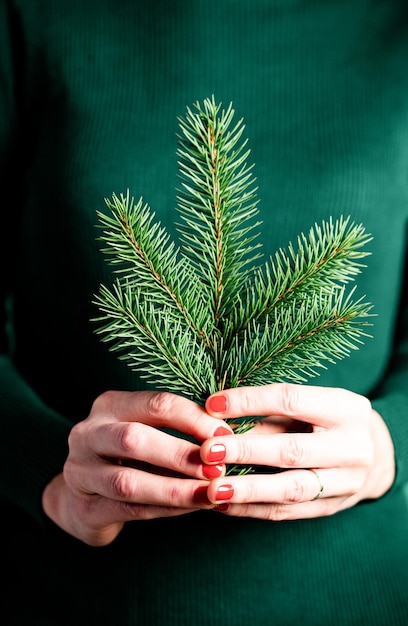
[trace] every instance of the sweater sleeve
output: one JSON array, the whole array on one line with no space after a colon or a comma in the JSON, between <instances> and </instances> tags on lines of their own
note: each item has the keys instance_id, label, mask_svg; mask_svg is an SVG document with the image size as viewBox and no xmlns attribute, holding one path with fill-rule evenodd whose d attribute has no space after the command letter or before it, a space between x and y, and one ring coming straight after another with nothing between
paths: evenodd
<instances>
[{"instance_id":1,"label":"sweater sleeve","mask_svg":"<svg viewBox=\"0 0 408 626\"><path fill-rule=\"evenodd\" d=\"M2 244L0 248L0 409L2 428L0 440L0 495L7 501L19 507L41 523L44 518L41 506L41 494L48 481L61 470L67 454L67 437L72 426L71 422L45 405L19 374L13 362L13 350L11 314L13 295L12 291L13 275L16 266L17 244L13 237L24 193L23 174L24 147L21 142L22 133L19 127L19 114L22 106L20 89L16 79L17 73L23 71L18 19L7 0L0 0L0 38L2 42L2 51L0 55L0 168L2 184L1 208L2 212Z\"/></svg>"},{"instance_id":2,"label":"sweater sleeve","mask_svg":"<svg viewBox=\"0 0 408 626\"><path fill-rule=\"evenodd\" d=\"M398 488L403 483L408 482L408 287L406 286L401 301L401 309L396 334L395 346L387 374L376 392L372 401L373 406L380 414L388 426L394 444L396 463L396 477L393 488ZM404 284L407 285L407 277L405 276Z\"/></svg>"}]
</instances>

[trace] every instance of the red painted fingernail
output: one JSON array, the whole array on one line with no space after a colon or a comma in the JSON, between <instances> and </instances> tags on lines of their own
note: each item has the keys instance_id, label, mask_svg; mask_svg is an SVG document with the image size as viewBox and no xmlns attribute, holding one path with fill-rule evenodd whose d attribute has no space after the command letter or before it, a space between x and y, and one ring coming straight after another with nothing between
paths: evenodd
<instances>
[{"instance_id":1,"label":"red painted fingernail","mask_svg":"<svg viewBox=\"0 0 408 626\"><path fill-rule=\"evenodd\" d=\"M221 426L217 428L214 433L214 436L221 436L228 435L232 435L233 433L232 431L224 427L221 427Z\"/></svg>"},{"instance_id":2,"label":"red painted fingernail","mask_svg":"<svg viewBox=\"0 0 408 626\"><path fill-rule=\"evenodd\" d=\"M194 493L193 498L194 503L199 505L203 505L211 504L207 496L207 486L204 485L197 488Z\"/></svg>"},{"instance_id":3,"label":"red painted fingernail","mask_svg":"<svg viewBox=\"0 0 408 626\"><path fill-rule=\"evenodd\" d=\"M220 477L223 471L223 465L203 465L202 467L202 471L204 476L209 479L216 478Z\"/></svg>"},{"instance_id":4,"label":"red painted fingernail","mask_svg":"<svg viewBox=\"0 0 408 626\"><path fill-rule=\"evenodd\" d=\"M227 503L221 503L213 508L213 510L221 512L225 512L228 510L230 505Z\"/></svg>"},{"instance_id":5,"label":"red painted fingernail","mask_svg":"<svg viewBox=\"0 0 408 626\"><path fill-rule=\"evenodd\" d=\"M224 444L219 443L221 444L214 444L210 449L208 453L207 458L210 463L213 462L218 462L223 461L226 455L226 449L224 445Z\"/></svg>"},{"instance_id":6,"label":"red painted fingernail","mask_svg":"<svg viewBox=\"0 0 408 626\"><path fill-rule=\"evenodd\" d=\"M210 397L207 401L207 405L210 410L214 412L224 412L226 409L226 397L223 395L216 395L218 396L214 396Z\"/></svg>"},{"instance_id":7,"label":"red painted fingernail","mask_svg":"<svg viewBox=\"0 0 408 626\"><path fill-rule=\"evenodd\" d=\"M234 490L232 486L233 485L227 484L219 487L216 492L216 497L215 495L216 500L230 500L233 496L234 494Z\"/></svg>"}]
</instances>

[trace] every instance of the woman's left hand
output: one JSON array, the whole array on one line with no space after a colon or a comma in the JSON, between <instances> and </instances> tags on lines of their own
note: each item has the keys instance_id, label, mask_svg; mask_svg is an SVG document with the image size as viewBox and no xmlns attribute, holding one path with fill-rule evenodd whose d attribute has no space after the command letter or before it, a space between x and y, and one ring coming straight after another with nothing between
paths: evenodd
<instances>
[{"instance_id":1,"label":"woman's left hand","mask_svg":"<svg viewBox=\"0 0 408 626\"><path fill-rule=\"evenodd\" d=\"M248 416L265 416L253 429L243 434L208 439L202 444L201 457L203 462L209 464L225 463L235 465L250 465L256 471L243 475L231 475L215 479L208 486L208 497L218 510L230 515L275 520L290 520L330 515L354 505L363 500L379 498L387 492L393 483L395 474L394 448L389 432L384 422L365 397L343 389L284 384L273 384L264 386L230 389L214 394L207 400L206 409L209 414L224 419ZM266 473L256 466L278 468L278 473Z\"/></svg>"}]
</instances>

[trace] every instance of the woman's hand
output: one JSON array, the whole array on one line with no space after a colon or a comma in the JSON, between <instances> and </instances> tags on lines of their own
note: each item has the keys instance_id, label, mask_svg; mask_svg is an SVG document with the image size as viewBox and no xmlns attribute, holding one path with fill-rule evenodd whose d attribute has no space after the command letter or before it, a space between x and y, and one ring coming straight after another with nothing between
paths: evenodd
<instances>
[{"instance_id":1,"label":"woman's hand","mask_svg":"<svg viewBox=\"0 0 408 626\"><path fill-rule=\"evenodd\" d=\"M127 521L179 515L201 508L212 508L206 497L207 480L225 474L225 465L221 463L202 464L199 445L164 432L158 428L171 429L190 436L198 442L231 431L225 423L209 415L195 403L174 394L147 392L107 392L96 399L88 418L74 426L69 436L69 454L62 473L49 483L43 494L43 508L47 515L65 531L91 545L105 545L113 541Z\"/></svg>"},{"instance_id":2,"label":"woman's hand","mask_svg":"<svg viewBox=\"0 0 408 626\"><path fill-rule=\"evenodd\" d=\"M239 476L230 475L212 480L207 492L210 501L219 505L218 510L234 516L253 517L274 520L289 520L330 515L366 499L380 498L392 486L395 473L394 451L391 437L380 415L372 409L369 401L360 395L341 389L283 384L274 384L259 387L231 389L212 395L206 402L207 412L223 419L247 416L267 416L251 430L244 434L207 440L202 444L201 457L204 463L247 464L256 469L257 465L283 469L277 473L252 473Z\"/></svg>"}]
</instances>

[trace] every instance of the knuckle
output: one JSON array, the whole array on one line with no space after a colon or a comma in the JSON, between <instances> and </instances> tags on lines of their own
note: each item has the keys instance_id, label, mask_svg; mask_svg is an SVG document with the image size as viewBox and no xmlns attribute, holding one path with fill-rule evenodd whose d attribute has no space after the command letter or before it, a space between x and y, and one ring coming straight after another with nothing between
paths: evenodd
<instances>
[{"instance_id":1,"label":"knuckle","mask_svg":"<svg viewBox=\"0 0 408 626\"><path fill-rule=\"evenodd\" d=\"M254 513L254 506L253 504L245 503L239 504L241 505L235 507L235 511L234 515L237 517L241 517L245 518L249 517L253 517ZM258 507L257 511L261 509Z\"/></svg>"},{"instance_id":2,"label":"knuckle","mask_svg":"<svg viewBox=\"0 0 408 626\"><path fill-rule=\"evenodd\" d=\"M66 483L71 489L73 489L74 483L75 469L75 465L72 461L70 457L68 457L64 464L63 469L63 476Z\"/></svg>"},{"instance_id":3,"label":"knuckle","mask_svg":"<svg viewBox=\"0 0 408 626\"><path fill-rule=\"evenodd\" d=\"M143 520L151 519L152 516L149 513L151 507L144 505L140 504L136 504L129 502L122 502L121 507L126 519Z\"/></svg>"},{"instance_id":4,"label":"knuckle","mask_svg":"<svg viewBox=\"0 0 408 626\"><path fill-rule=\"evenodd\" d=\"M290 383L283 383L279 385L280 401L280 405L285 416L294 417L298 415L299 409L299 391L298 386Z\"/></svg>"},{"instance_id":5,"label":"knuckle","mask_svg":"<svg viewBox=\"0 0 408 626\"><path fill-rule=\"evenodd\" d=\"M172 482L167 491L165 498L169 506L173 506L177 507L181 505L182 501L182 492L180 486L177 482Z\"/></svg>"},{"instance_id":6,"label":"knuckle","mask_svg":"<svg viewBox=\"0 0 408 626\"><path fill-rule=\"evenodd\" d=\"M254 401L252 388L248 387L243 387L238 389L239 397L239 407L241 415L247 415L253 413L253 407Z\"/></svg>"},{"instance_id":7,"label":"knuckle","mask_svg":"<svg viewBox=\"0 0 408 626\"><path fill-rule=\"evenodd\" d=\"M151 505L137 504L127 503L123 503L124 505L123 510L127 519L131 520L131 519L139 521L146 521L154 519L166 517L170 517L174 516L174 509L171 507Z\"/></svg>"},{"instance_id":8,"label":"knuckle","mask_svg":"<svg viewBox=\"0 0 408 626\"><path fill-rule=\"evenodd\" d=\"M235 517L248 518L254 518L266 521L274 521L278 522L292 519L290 506L282 503L270 504L243 503L239 505L233 505L233 514Z\"/></svg>"},{"instance_id":9,"label":"knuckle","mask_svg":"<svg viewBox=\"0 0 408 626\"><path fill-rule=\"evenodd\" d=\"M89 432L89 424L87 420L85 420L77 423L72 427L69 433L68 438L68 446L69 450L77 449L83 446L83 441L85 441L87 437L87 433Z\"/></svg>"},{"instance_id":10,"label":"knuckle","mask_svg":"<svg viewBox=\"0 0 408 626\"><path fill-rule=\"evenodd\" d=\"M119 500L132 501L138 501L138 483L135 477L135 472L129 471L125 468L114 473L111 478L110 488L114 498Z\"/></svg>"},{"instance_id":11,"label":"knuckle","mask_svg":"<svg viewBox=\"0 0 408 626\"><path fill-rule=\"evenodd\" d=\"M142 450L146 448L146 430L143 424L137 423L126 423L121 426L119 437L119 446L125 456L136 457L138 450Z\"/></svg>"},{"instance_id":12,"label":"knuckle","mask_svg":"<svg viewBox=\"0 0 408 626\"><path fill-rule=\"evenodd\" d=\"M138 422L128 423L126 423L121 425L121 427L117 434L119 439L118 444L123 456L140 460L145 458L147 452L151 448L151 444L149 436L150 430L145 424Z\"/></svg>"},{"instance_id":13,"label":"knuckle","mask_svg":"<svg viewBox=\"0 0 408 626\"><path fill-rule=\"evenodd\" d=\"M105 411L109 409L113 405L116 400L118 392L110 390L107 390L100 394L94 401L91 409L91 413L98 411Z\"/></svg>"},{"instance_id":14,"label":"knuckle","mask_svg":"<svg viewBox=\"0 0 408 626\"><path fill-rule=\"evenodd\" d=\"M304 451L302 446L297 438L294 436L288 438L285 442L283 447L281 451L281 465L284 467L295 467L301 465L304 458Z\"/></svg>"},{"instance_id":15,"label":"knuckle","mask_svg":"<svg viewBox=\"0 0 408 626\"><path fill-rule=\"evenodd\" d=\"M237 463L242 464L246 464L250 463L251 459L251 449L245 437L241 437L238 435L234 441L237 445Z\"/></svg>"},{"instance_id":16,"label":"knuckle","mask_svg":"<svg viewBox=\"0 0 408 626\"><path fill-rule=\"evenodd\" d=\"M160 418L162 421L170 418L175 401L177 397L173 394L165 391L161 392L154 392L150 397L147 403L147 414L153 418Z\"/></svg>"},{"instance_id":17,"label":"knuckle","mask_svg":"<svg viewBox=\"0 0 408 626\"><path fill-rule=\"evenodd\" d=\"M201 441L205 439L205 435L201 434L202 432L202 426L204 427L206 426L205 421L207 417L206 413L199 411L192 410L189 416L189 423L191 426L191 432L195 434L196 439ZM210 417L209 419L215 419Z\"/></svg>"},{"instance_id":18,"label":"knuckle","mask_svg":"<svg viewBox=\"0 0 408 626\"><path fill-rule=\"evenodd\" d=\"M268 513L268 519L279 522L280 521L284 521L288 519L289 515L288 506L281 503L277 503L270 506Z\"/></svg>"},{"instance_id":19,"label":"knuckle","mask_svg":"<svg viewBox=\"0 0 408 626\"><path fill-rule=\"evenodd\" d=\"M304 486L299 480L295 479L291 479L286 489L284 496L285 501L291 504L302 502L304 498L304 493L305 491Z\"/></svg>"},{"instance_id":20,"label":"knuckle","mask_svg":"<svg viewBox=\"0 0 408 626\"><path fill-rule=\"evenodd\" d=\"M76 423L72 428L68 436L68 446L69 450L72 450L81 439L80 431L82 427L81 428L81 423Z\"/></svg>"},{"instance_id":21,"label":"knuckle","mask_svg":"<svg viewBox=\"0 0 408 626\"><path fill-rule=\"evenodd\" d=\"M182 472L185 468L189 468L191 466L192 458L192 450L189 444L187 444L181 441L175 450L172 456L172 461L173 467L177 469Z\"/></svg>"}]
</instances>

